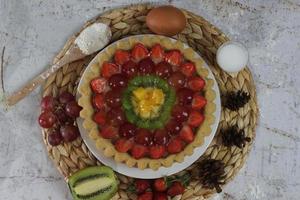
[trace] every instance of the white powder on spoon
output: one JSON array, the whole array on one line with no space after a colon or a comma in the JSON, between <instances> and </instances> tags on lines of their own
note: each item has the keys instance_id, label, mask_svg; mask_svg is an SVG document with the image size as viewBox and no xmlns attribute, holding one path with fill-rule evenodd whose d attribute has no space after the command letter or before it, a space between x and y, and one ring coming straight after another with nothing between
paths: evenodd
<instances>
[{"instance_id":1,"label":"white powder on spoon","mask_svg":"<svg viewBox=\"0 0 300 200\"><path fill-rule=\"evenodd\" d=\"M101 49L106 46L109 42L111 38L112 34L110 29L108 25L101 23L94 23L83 30L76 39L75 43L80 49L84 54L88 55L93 53Z\"/></svg>"}]
</instances>

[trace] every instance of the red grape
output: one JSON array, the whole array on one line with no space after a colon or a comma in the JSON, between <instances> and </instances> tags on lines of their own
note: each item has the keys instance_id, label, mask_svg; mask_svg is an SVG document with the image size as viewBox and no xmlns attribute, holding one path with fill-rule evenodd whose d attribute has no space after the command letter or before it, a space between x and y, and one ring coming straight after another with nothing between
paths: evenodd
<instances>
[{"instance_id":1,"label":"red grape","mask_svg":"<svg viewBox=\"0 0 300 200\"><path fill-rule=\"evenodd\" d=\"M177 98L178 102L182 105L186 105L191 104L191 103L193 99L194 92L190 89L186 88L181 88L183 89L179 89L177 92Z\"/></svg>"},{"instance_id":2,"label":"red grape","mask_svg":"<svg viewBox=\"0 0 300 200\"><path fill-rule=\"evenodd\" d=\"M187 120L189 115L189 109L183 106L175 105L177 106L174 106L172 111L172 115L177 122L183 122Z\"/></svg>"},{"instance_id":3,"label":"red grape","mask_svg":"<svg viewBox=\"0 0 300 200\"><path fill-rule=\"evenodd\" d=\"M126 75L129 79L130 78L134 77L137 73L138 69L137 68L137 64L134 62L130 60L128 61L122 65L122 74Z\"/></svg>"},{"instance_id":4,"label":"red grape","mask_svg":"<svg viewBox=\"0 0 300 200\"><path fill-rule=\"evenodd\" d=\"M57 104L57 103L56 99L52 96L47 96L43 97L43 98L41 102L41 107L42 111L53 111Z\"/></svg>"},{"instance_id":5,"label":"red grape","mask_svg":"<svg viewBox=\"0 0 300 200\"><path fill-rule=\"evenodd\" d=\"M184 75L180 72L176 72L172 74L171 75L168 80L168 83L172 86L177 89L184 87L186 80Z\"/></svg>"},{"instance_id":6,"label":"red grape","mask_svg":"<svg viewBox=\"0 0 300 200\"><path fill-rule=\"evenodd\" d=\"M56 130L52 131L49 135L48 133L48 143L52 146L56 146L62 143L63 139L63 138L60 132L58 131L60 130Z\"/></svg>"},{"instance_id":7,"label":"red grape","mask_svg":"<svg viewBox=\"0 0 300 200\"><path fill-rule=\"evenodd\" d=\"M153 144L152 143L153 137L151 132L146 129L139 129L137 132L137 133L135 137L135 142L137 143L145 146Z\"/></svg>"},{"instance_id":8,"label":"red grape","mask_svg":"<svg viewBox=\"0 0 300 200\"><path fill-rule=\"evenodd\" d=\"M150 74L152 73L155 66L154 62L151 60L152 59L148 57L143 59L138 63L139 69L139 73L142 75Z\"/></svg>"},{"instance_id":9,"label":"red grape","mask_svg":"<svg viewBox=\"0 0 300 200\"><path fill-rule=\"evenodd\" d=\"M161 129L157 129L159 130L156 130L154 134L154 138L153 140L155 144L161 145L165 145L167 144L169 140L169 136L166 131L167 130Z\"/></svg>"},{"instance_id":10,"label":"red grape","mask_svg":"<svg viewBox=\"0 0 300 200\"><path fill-rule=\"evenodd\" d=\"M60 124L68 123L72 124L73 123L73 119L67 115L65 111L62 109L57 109L54 113L57 119Z\"/></svg>"},{"instance_id":11,"label":"red grape","mask_svg":"<svg viewBox=\"0 0 300 200\"><path fill-rule=\"evenodd\" d=\"M119 129L119 135L122 137L130 138L134 136L137 130L136 126L130 123L125 122L127 123L122 124Z\"/></svg>"},{"instance_id":12,"label":"red grape","mask_svg":"<svg viewBox=\"0 0 300 200\"><path fill-rule=\"evenodd\" d=\"M68 102L65 107L65 111L68 116L74 118L79 117L79 114L82 108L81 105L80 107L76 101L70 101L72 102Z\"/></svg>"},{"instance_id":13,"label":"red grape","mask_svg":"<svg viewBox=\"0 0 300 200\"><path fill-rule=\"evenodd\" d=\"M115 108L113 108L109 111L108 112L106 116L108 122L112 125L116 126L121 124L124 123L125 119L125 116L123 110L119 107Z\"/></svg>"},{"instance_id":14,"label":"red grape","mask_svg":"<svg viewBox=\"0 0 300 200\"><path fill-rule=\"evenodd\" d=\"M64 140L64 141L69 142L74 141L79 135L79 131L78 127L77 127L73 125L65 125L60 128L60 132Z\"/></svg>"},{"instance_id":15,"label":"red grape","mask_svg":"<svg viewBox=\"0 0 300 200\"><path fill-rule=\"evenodd\" d=\"M70 93L66 91L64 92L62 92L59 96L59 102L63 104L65 104L71 101L74 101L75 99L75 97Z\"/></svg>"},{"instance_id":16,"label":"red grape","mask_svg":"<svg viewBox=\"0 0 300 200\"><path fill-rule=\"evenodd\" d=\"M128 80L127 79L124 75L120 74L115 74L111 76L108 81L109 86L114 89L117 88L117 89L126 87L127 85Z\"/></svg>"},{"instance_id":17,"label":"red grape","mask_svg":"<svg viewBox=\"0 0 300 200\"><path fill-rule=\"evenodd\" d=\"M56 117L51 111L48 111L41 113L39 117L38 121L41 127L46 128L50 128L54 125L57 120L56 121Z\"/></svg>"},{"instance_id":18,"label":"red grape","mask_svg":"<svg viewBox=\"0 0 300 200\"><path fill-rule=\"evenodd\" d=\"M167 78L171 75L172 71L172 66L168 63L163 61L163 62L158 63L155 67L154 70L155 74L162 78L166 79Z\"/></svg>"},{"instance_id":19,"label":"red grape","mask_svg":"<svg viewBox=\"0 0 300 200\"><path fill-rule=\"evenodd\" d=\"M171 135L175 135L179 133L182 127L182 125L183 124L179 123L173 119L172 119L166 124L166 128L169 134Z\"/></svg>"},{"instance_id":20,"label":"red grape","mask_svg":"<svg viewBox=\"0 0 300 200\"><path fill-rule=\"evenodd\" d=\"M117 107L121 106L121 92L118 90L111 90L106 93L105 98L106 104L110 107Z\"/></svg>"}]
</instances>

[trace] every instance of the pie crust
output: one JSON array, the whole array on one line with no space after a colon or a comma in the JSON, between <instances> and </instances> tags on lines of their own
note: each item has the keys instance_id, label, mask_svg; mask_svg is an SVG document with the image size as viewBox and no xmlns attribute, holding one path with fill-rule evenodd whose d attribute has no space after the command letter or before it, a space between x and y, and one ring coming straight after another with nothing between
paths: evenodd
<instances>
[{"instance_id":1,"label":"pie crust","mask_svg":"<svg viewBox=\"0 0 300 200\"><path fill-rule=\"evenodd\" d=\"M130 37L122 39L112 44L96 55L96 60L84 74L82 78L82 83L79 87L80 98L79 99L79 105L83 107L83 108L79 115L83 118L83 126L89 134L89 137L95 141L97 149L101 150L106 157L112 157L116 162L123 163L130 167L137 167L141 169L151 168L152 170L156 170L161 167L171 167L174 162L183 162L185 156L193 154L194 149L204 144L204 138L212 133L211 127L215 120L215 116L216 106L214 102L217 93L213 89L214 80L208 77L209 71L204 66L204 62L191 47L186 48L182 42L163 36L153 35L143 35L139 37ZM103 62L112 60L114 54L117 49L129 50L133 48L134 44L140 42L149 48L155 44L158 43L167 50L176 49L181 51L185 59L195 63L198 75L202 77L205 80L206 84L203 90L207 103L204 109L205 120L197 129L194 141L187 145L180 153L168 155L167 157L159 159L144 158L138 159L133 158L130 154L118 152L109 139L103 139L99 133L98 126L92 119L94 111L91 99L93 93L90 87L90 81L94 78L99 77L99 76Z\"/></svg>"}]
</instances>

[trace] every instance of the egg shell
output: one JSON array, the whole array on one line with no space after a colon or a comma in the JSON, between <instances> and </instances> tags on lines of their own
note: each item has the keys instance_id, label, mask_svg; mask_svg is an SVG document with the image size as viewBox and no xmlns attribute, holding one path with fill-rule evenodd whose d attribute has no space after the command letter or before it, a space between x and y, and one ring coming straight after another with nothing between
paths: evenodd
<instances>
[{"instance_id":1,"label":"egg shell","mask_svg":"<svg viewBox=\"0 0 300 200\"><path fill-rule=\"evenodd\" d=\"M157 34L168 36L172 36L177 34L179 33L185 28L186 24L186 18L183 12L179 9L175 7L171 6L161 6L151 10L147 15L146 19L146 23L149 29L153 32Z\"/></svg>"}]
</instances>

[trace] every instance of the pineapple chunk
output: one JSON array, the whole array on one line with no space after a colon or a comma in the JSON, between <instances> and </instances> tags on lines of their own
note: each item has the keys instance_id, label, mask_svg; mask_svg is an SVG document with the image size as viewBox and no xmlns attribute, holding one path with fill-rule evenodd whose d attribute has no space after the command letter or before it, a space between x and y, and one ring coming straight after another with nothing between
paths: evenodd
<instances>
[{"instance_id":1,"label":"pineapple chunk","mask_svg":"<svg viewBox=\"0 0 300 200\"><path fill-rule=\"evenodd\" d=\"M157 116L159 111L160 107L164 102L165 95L161 89L150 87L144 88L140 87L133 91L133 96L132 101L134 108L135 112L141 116L143 118L152 118Z\"/></svg>"}]
</instances>

